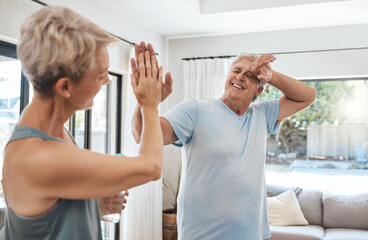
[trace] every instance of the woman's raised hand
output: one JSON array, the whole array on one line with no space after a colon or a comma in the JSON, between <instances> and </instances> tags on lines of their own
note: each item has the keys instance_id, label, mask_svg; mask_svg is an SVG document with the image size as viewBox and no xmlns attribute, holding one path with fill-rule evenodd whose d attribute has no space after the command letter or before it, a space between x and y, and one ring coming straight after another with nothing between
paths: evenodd
<instances>
[{"instance_id":1,"label":"woman's raised hand","mask_svg":"<svg viewBox=\"0 0 368 240\"><path fill-rule=\"evenodd\" d=\"M158 67L156 56L151 54L147 49L145 52L140 52L138 55L138 68L131 76L131 82L134 93L137 99L138 104L141 108L146 107L157 107L161 101L162 89L162 67Z\"/></svg>"},{"instance_id":2,"label":"woman's raised hand","mask_svg":"<svg viewBox=\"0 0 368 240\"><path fill-rule=\"evenodd\" d=\"M142 53L146 54L144 53L147 51L149 52L151 57L156 56L156 52L154 51L153 47L149 42L147 45L142 41L139 46L137 44L134 46L135 50L135 60L133 57L131 60L131 66L132 72L138 83L140 78L140 73L138 65L139 54ZM172 82L173 82L170 71L169 73L168 71L165 76L165 82L162 83L162 89L161 101L163 101L171 94L172 90ZM156 64L155 66L152 62L152 67L156 66L157 69L159 69L159 64L156 57ZM162 82L162 78L161 81Z\"/></svg>"}]
</instances>

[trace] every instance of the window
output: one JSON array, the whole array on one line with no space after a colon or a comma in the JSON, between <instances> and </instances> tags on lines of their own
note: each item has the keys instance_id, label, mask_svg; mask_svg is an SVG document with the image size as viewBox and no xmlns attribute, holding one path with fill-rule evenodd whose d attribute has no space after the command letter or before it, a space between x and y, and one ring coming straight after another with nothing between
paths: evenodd
<instances>
[{"instance_id":1,"label":"window","mask_svg":"<svg viewBox=\"0 0 368 240\"><path fill-rule=\"evenodd\" d=\"M29 85L21 71L21 64L19 60L17 60L16 53L16 46L12 44L0 41L0 134L0 166L2 170L4 149L19 118L20 113L28 103L28 94L20 94L29 89ZM0 182L0 191L2 196L2 187ZM2 179L2 173L1 171L0 176ZM2 201L0 205L5 203Z\"/></svg>"},{"instance_id":2,"label":"window","mask_svg":"<svg viewBox=\"0 0 368 240\"><path fill-rule=\"evenodd\" d=\"M102 87L100 91L94 99L94 104L92 108L92 112L91 139L92 137L91 146L91 150L96 152L105 153L110 153L108 148L109 144L108 137L109 130L108 121L107 121L110 113L109 108L109 91L111 86L110 84Z\"/></svg>"},{"instance_id":3,"label":"window","mask_svg":"<svg viewBox=\"0 0 368 240\"><path fill-rule=\"evenodd\" d=\"M315 81L306 83L316 89L318 93L316 100L310 107L282 122L276 135L269 137L267 151L266 179L267 183L292 187L296 186L308 188L314 188L337 193L357 193L363 191L360 186L368 186L368 166L367 162L368 136L368 80L364 79L341 80L337 81ZM259 100L270 99L281 96L281 92L271 87L267 87L265 93L261 95Z\"/></svg>"},{"instance_id":4,"label":"window","mask_svg":"<svg viewBox=\"0 0 368 240\"><path fill-rule=\"evenodd\" d=\"M109 84L105 85L97 95L94 100L94 104L92 108L91 123L91 150L96 152L113 154L117 152L121 152L117 148L121 141L117 139L117 116L120 118L119 111L117 111L117 97L120 97L121 94L117 95L117 89L120 88L120 81L118 77L110 74L109 76L110 80L111 80ZM120 123L119 125L119 132L120 130Z\"/></svg>"},{"instance_id":5,"label":"window","mask_svg":"<svg viewBox=\"0 0 368 240\"><path fill-rule=\"evenodd\" d=\"M5 146L9 139L15 126L19 119L20 105L21 65L19 60L14 59L2 56L0 56L0 133L1 131L0 140L0 166L2 170L3 162L4 150ZM5 205L4 201L0 202L1 208ZM2 180L2 171L0 177ZM2 186L1 191L2 193Z\"/></svg>"}]
</instances>

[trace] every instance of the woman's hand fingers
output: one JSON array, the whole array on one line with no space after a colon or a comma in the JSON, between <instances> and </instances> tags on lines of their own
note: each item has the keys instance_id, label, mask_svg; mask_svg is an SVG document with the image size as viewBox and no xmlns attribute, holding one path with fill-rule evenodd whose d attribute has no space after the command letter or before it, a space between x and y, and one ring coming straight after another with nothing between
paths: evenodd
<instances>
[{"instance_id":1,"label":"woman's hand fingers","mask_svg":"<svg viewBox=\"0 0 368 240\"><path fill-rule=\"evenodd\" d=\"M132 60L132 69L133 73L131 76L132 79L131 82L139 107L148 106L157 107L162 97L162 84L163 71L162 67L157 68L157 60L155 55L152 55L153 49L151 45L147 45L150 50L147 50L138 54L138 69L135 69L133 65L136 61ZM139 75L135 74L139 71ZM140 47L142 51L142 44Z\"/></svg>"},{"instance_id":2,"label":"woman's hand fingers","mask_svg":"<svg viewBox=\"0 0 368 240\"><path fill-rule=\"evenodd\" d=\"M138 57L138 65L140 77L139 81L140 80L146 77L146 67L145 65L143 53L140 53Z\"/></svg>"},{"instance_id":3,"label":"woman's hand fingers","mask_svg":"<svg viewBox=\"0 0 368 240\"><path fill-rule=\"evenodd\" d=\"M152 76L153 80L159 80L157 79L158 75L157 62L156 56L155 58L154 54L153 56L151 55L152 71Z\"/></svg>"},{"instance_id":4,"label":"woman's hand fingers","mask_svg":"<svg viewBox=\"0 0 368 240\"><path fill-rule=\"evenodd\" d=\"M132 72L137 80L139 79L139 72L137 68L137 64L135 59L133 58L131 58L131 68Z\"/></svg>"},{"instance_id":5,"label":"woman's hand fingers","mask_svg":"<svg viewBox=\"0 0 368 240\"><path fill-rule=\"evenodd\" d=\"M145 54L145 58L146 72L146 76L148 80L151 80L152 78L152 74L151 59L149 51L146 51Z\"/></svg>"},{"instance_id":6,"label":"woman's hand fingers","mask_svg":"<svg viewBox=\"0 0 368 240\"><path fill-rule=\"evenodd\" d=\"M155 56L156 57L156 53L153 48L153 47L149 42L147 45L147 49L150 53L151 56ZM156 65L152 64L152 66L155 66L158 70L159 66L159 65L157 59L157 57L156 59Z\"/></svg>"}]
</instances>

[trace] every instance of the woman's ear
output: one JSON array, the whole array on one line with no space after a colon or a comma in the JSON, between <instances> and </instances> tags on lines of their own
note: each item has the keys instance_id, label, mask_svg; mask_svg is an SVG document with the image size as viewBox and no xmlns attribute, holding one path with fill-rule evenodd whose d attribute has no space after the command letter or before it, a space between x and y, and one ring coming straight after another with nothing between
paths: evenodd
<instances>
[{"instance_id":1,"label":"woman's ear","mask_svg":"<svg viewBox=\"0 0 368 240\"><path fill-rule=\"evenodd\" d=\"M72 87L72 83L69 78L65 77L58 79L54 87L54 89L55 93L66 98L69 98L70 96L71 91Z\"/></svg>"}]
</instances>

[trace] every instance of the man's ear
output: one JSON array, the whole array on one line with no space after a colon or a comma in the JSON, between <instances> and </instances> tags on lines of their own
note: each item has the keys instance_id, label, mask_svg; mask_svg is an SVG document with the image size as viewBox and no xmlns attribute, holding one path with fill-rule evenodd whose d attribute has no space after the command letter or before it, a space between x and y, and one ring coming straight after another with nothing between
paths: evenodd
<instances>
[{"instance_id":1,"label":"man's ear","mask_svg":"<svg viewBox=\"0 0 368 240\"><path fill-rule=\"evenodd\" d=\"M256 97L257 97L263 92L264 88L265 87L259 87L256 93Z\"/></svg>"},{"instance_id":2,"label":"man's ear","mask_svg":"<svg viewBox=\"0 0 368 240\"><path fill-rule=\"evenodd\" d=\"M69 98L70 96L71 91L72 87L72 83L70 79L66 77L65 77L58 79L55 85L54 84L54 89L55 93L66 98Z\"/></svg>"}]
</instances>

